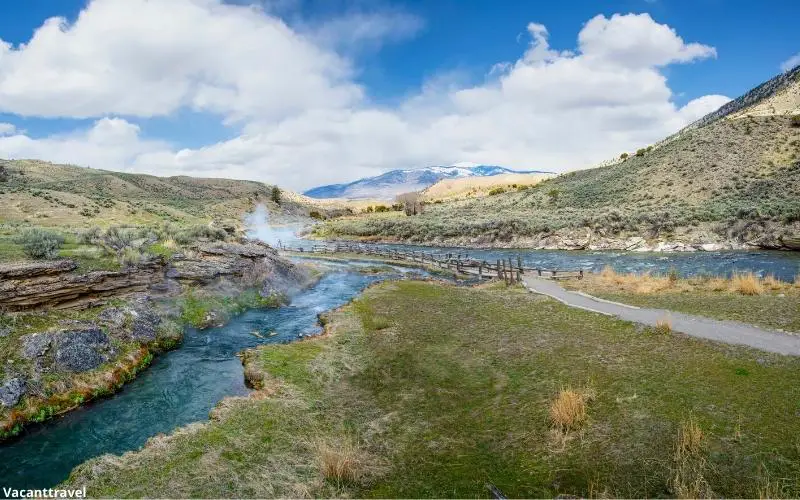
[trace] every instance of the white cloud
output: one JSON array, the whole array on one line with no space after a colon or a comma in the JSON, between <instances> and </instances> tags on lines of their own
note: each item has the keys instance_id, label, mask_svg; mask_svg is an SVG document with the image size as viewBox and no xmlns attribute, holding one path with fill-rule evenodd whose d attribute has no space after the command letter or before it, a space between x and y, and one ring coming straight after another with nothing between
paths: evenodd
<instances>
[{"instance_id":1,"label":"white cloud","mask_svg":"<svg viewBox=\"0 0 800 500\"><path fill-rule=\"evenodd\" d=\"M800 65L800 53L798 53L788 59L781 64L781 71L786 72L790 70L795 68L796 66Z\"/></svg>"},{"instance_id":2,"label":"white cloud","mask_svg":"<svg viewBox=\"0 0 800 500\"><path fill-rule=\"evenodd\" d=\"M716 56L714 48L684 41L670 28L645 15L598 16L586 22L574 50L550 48L546 26L529 23L530 44L515 62L500 62L487 69L487 81L469 87L450 74L437 77L396 107L376 107L355 79L357 65L345 55L355 39L377 44L384 38L408 36L410 24L393 32L386 23L350 34L349 20L297 31L263 11L247 7L220 4L218 0L94 0L71 27L49 20L25 46L0 48L0 111L29 115L98 117L92 130L36 140L19 133L0 139L0 156L31 157L166 175L179 174L258 179L298 188L345 180L387 169L466 161L562 171L586 166L663 138L727 101L725 96L703 96L679 108L660 68ZM109 114L146 116L170 114L181 108L216 112L225 120L241 120L243 131L240 137L195 149L178 149L141 138L137 126L121 118L103 118Z\"/></svg>"},{"instance_id":3,"label":"white cloud","mask_svg":"<svg viewBox=\"0 0 800 500\"><path fill-rule=\"evenodd\" d=\"M13 124L0 122L0 136L9 135L10 135L16 132L16 128Z\"/></svg>"},{"instance_id":4,"label":"white cloud","mask_svg":"<svg viewBox=\"0 0 800 500\"><path fill-rule=\"evenodd\" d=\"M0 158L40 158L55 162L109 169L127 169L126 166L133 163L137 157L150 151L163 150L169 146L164 142L140 139L139 127L120 118L104 118L97 121L91 128L63 135L57 135L42 139L35 139L20 133L4 137L0 136ZM169 172L159 172L164 175Z\"/></svg>"},{"instance_id":5,"label":"white cloud","mask_svg":"<svg viewBox=\"0 0 800 500\"><path fill-rule=\"evenodd\" d=\"M201 111L211 111L233 118L257 116L279 119L309 107L349 106L361 98L361 88L350 80L352 69L349 62L335 53L318 47L277 19L254 7L226 5L214 0L94 0L71 25L61 18L48 19L36 32L27 44L17 47L0 42L0 111L26 115L88 117L111 113L146 117L169 114L184 106Z\"/></svg>"}]
</instances>

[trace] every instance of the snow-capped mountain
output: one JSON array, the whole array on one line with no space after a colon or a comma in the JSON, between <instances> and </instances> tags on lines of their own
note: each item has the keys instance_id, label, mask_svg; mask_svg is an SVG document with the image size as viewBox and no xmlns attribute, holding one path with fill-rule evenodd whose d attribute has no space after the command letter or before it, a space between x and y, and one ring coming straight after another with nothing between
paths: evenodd
<instances>
[{"instance_id":1,"label":"snow-capped mountain","mask_svg":"<svg viewBox=\"0 0 800 500\"><path fill-rule=\"evenodd\" d=\"M540 171L518 171L499 166L464 164L456 164L451 166L434 166L416 169L393 170L377 176L360 179L349 183L321 186L305 191L305 195L314 198L380 199L390 199L398 194L413 191L418 191L428 187L443 179L452 178L482 176L482 177L514 173L549 173Z\"/></svg>"}]
</instances>

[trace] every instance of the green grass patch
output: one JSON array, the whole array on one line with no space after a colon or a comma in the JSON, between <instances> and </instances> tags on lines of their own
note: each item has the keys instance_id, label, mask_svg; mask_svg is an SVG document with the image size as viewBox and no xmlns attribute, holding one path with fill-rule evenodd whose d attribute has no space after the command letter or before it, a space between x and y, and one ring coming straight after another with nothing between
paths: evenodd
<instances>
[{"instance_id":1,"label":"green grass patch","mask_svg":"<svg viewBox=\"0 0 800 500\"><path fill-rule=\"evenodd\" d=\"M357 302L329 315L331 336L282 346L265 346L248 363L248 368L263 370L274 382L252 399L228 401L210 424L161 440L160 444L115 460L96 459L74 472L69 484L87 484L91 495L132 496L223 496L486 497L486 483L494 484L509 497L551 497L557 495L642 497L675 496L674 474L700 474L716 496L753 497L766 490L779 497L800 494L800 419L800 393L795 382L800 374L800 360L673 335L655 335L632 324L571 308L515 288L464 289L426 282L388 282L369 289ZM564 387L587 388L587 417L579 431L555 432L550 423L550 403ZM702 445L692 450L691 462L676 461L676 440L688 420L702 429ZM391 318L391 328L376 328L378 318ZM332 464L344 465L348 474L332 475Z\"/></svg>"},{"instance_id":2,"label":"green grass patch","mask_svg":"<svg viewBox=\"0 0 800 500\"><path fill-rule=\"evenodd\" d=\"M233 296L221 296L201 294L195 290L188 290L179 301L180 311L180 317L183 322L197 328L203 328L226 321L232 316L240 314L250 309L276 307L282 305L287 301L283 295L273 295L266 297L262 297L258 290L252 289Z\"/></svg>"}]
</instances>

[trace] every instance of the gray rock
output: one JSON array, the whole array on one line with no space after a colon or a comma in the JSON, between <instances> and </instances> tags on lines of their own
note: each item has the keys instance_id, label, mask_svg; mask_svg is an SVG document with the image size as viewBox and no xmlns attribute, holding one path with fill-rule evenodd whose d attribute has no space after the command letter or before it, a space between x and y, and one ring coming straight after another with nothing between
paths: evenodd
<instances>
[{"instance_id":1,"label":"gray rock","mask_svg":"<svg viewBox=\"0 0 800 500\"><path fill-rule=\"evenodd\" d=\"M7 379L0 387L0 405L9 408L17 404L19 400L26 392L26 384L23 378L15 378Z\"/></svg>"},{"instance_id":2,"label":"gray rock","mask_svg":"<svg viewBox=\"0 0 800 500\"><path fill-rule=\"evenodd\" d=\"M98 321L113 327L121 327L125 322L126 316L124 311L116 307L110 307L103 310L97 317Z\"/></svg>"},{"instance_id":3,"label":"gray rock","mask_svg":"<svg viewBox=\"0 0 800 500\"><path fill-rule=\"evenodd\" d=\"M51 346L52 340L52 335L49 333L40 332L24 336L22 340L23 345L22 350L22 356L27 359L34 359L41 356L44 356Z\"/></svg>"},{"instance_id":4,"label":"gray rock","mask_svg":"<svg viewBox=\"0 0 800 500\"><path fill-rule=\"evenodd\" d=\"M56 336L55 364L58 369L73 372L83 372L96 368L115 354L108 335L99 328L95 327L80 330L62 331Z\"/></svg>"},{"instance_id":5,"label":"gray rock","mask_svg":"<svg viewBox=\"0 0 800 500\"><path fill-rule=\"evenodd\" d=\"M157 328L161 322L161 318L151 310L136 310L134 313L134 319L130 335L133 340L148 342L156 340L157 336Z\"/></svg>"}]
</instances>

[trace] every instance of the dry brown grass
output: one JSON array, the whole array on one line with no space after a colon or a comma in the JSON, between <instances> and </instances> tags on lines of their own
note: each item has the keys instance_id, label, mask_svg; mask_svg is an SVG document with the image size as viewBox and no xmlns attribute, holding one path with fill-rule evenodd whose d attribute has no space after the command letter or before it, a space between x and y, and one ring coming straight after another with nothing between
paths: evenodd
<instances>
[{"instance_id":1,"label":"dry brown grass","mask_svg":"<svg viewBox=\"0 0 800 500\"><path fill-rule=\"evenodd\" d=\"M764 291L764 285L762 279L757 276L753 273L742 273L734 275L731 279L731 286L732 290L743 295L761 295Z\"/></svg>"},{"instance_id":2,"label":"dry brown grass","mask_svg":"<svg viewBox=\"0 0 800 500\"><path fill-rule=\"evenodd\" d=\"M356 445L351 441L336 442L338 443L318 442L315 446L320 469L325 479L333 483L338 486L356 483L365 473L365 464L360 451Z\"/></svg>"},{"instance_id":3,"label":"dry brown grass","mask_svg":"<svg viewBox=\"0 0 800 500\"><path fill-rule=\"evenodd\" d=\"M585 390L579 391L567 388L559 391L559 392L551 403L549 413L552 426L558 431L562 433L566 433L580 429L587 420L587 404L592 399L592 395L591 391Z\"/></svg>"},{"instance_id":4,"label":"dry brown grass","mask_svg":"<svg viewBox=\"0 0 800 500\"><path fill-rule=\"evenodd\" d=\"M707 462L704 443L705 437L703 432L696 420L691 416L686 420L682 422L676 440L673 458L673 467L670 485L672 492L677 498L708 498L714 496L705 477Z\"/></svg>"},{"instance_id":5,"label":"dry brown grass","mask_svg":"<svg viewBox=\"0 0 800 500\"><path fill-rule=\"evenodd\" d=\"M672 327L671 320L667 317L657 320L656 324L654 329L656 333L663 334L668 334L672 332Z\"/></svg>"},{"instance_id":6,"label":"dry brown grass","mask_svg":"<svg viewBox=\"0 0 800 500\"><path fill-rule=\"evenodd\" d=\"M595 280L596 285L639 294L649 294L663 292L685 292L694 291L731 292L750 296L763 294L768 291L772 292L789 291L793 286L800 288L800 276L796 277L793 284L785 282L771 275L762 278L753 273L744 273L736 274L729 279L720 277L679 279L668 276L655 276L648 274L626 274L618 273L609 267L605 267L597 276Z\"/></svg>"}]
</instances>

